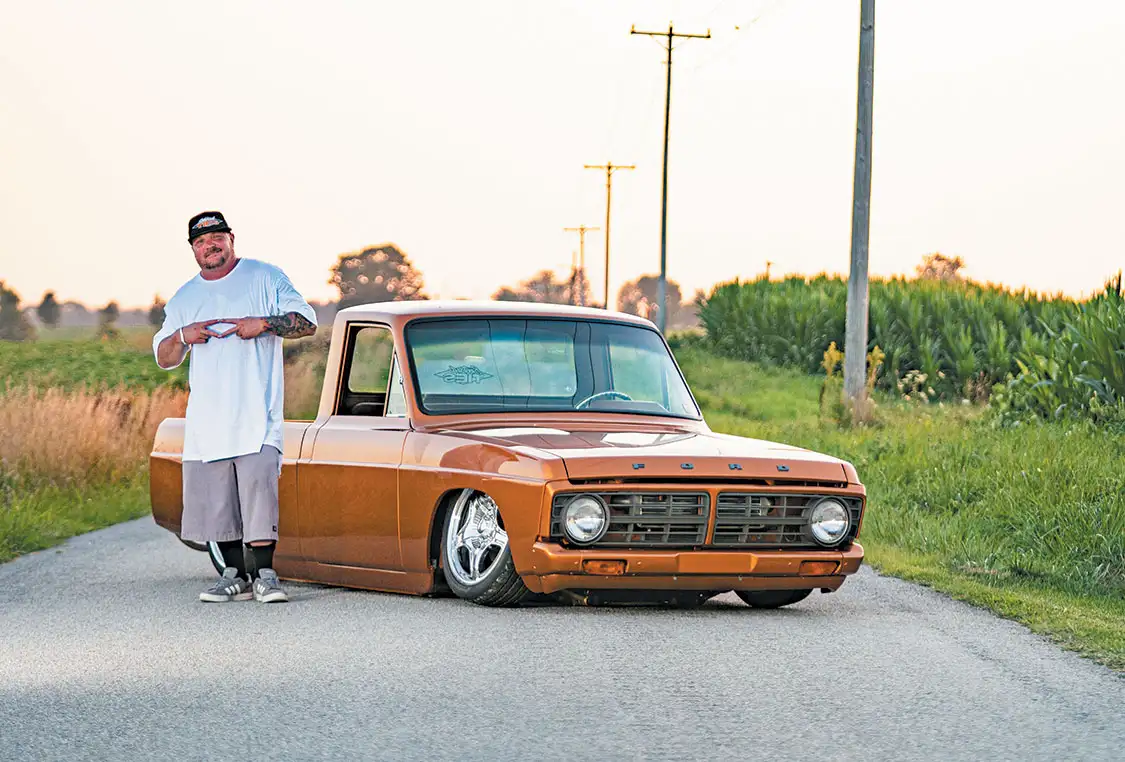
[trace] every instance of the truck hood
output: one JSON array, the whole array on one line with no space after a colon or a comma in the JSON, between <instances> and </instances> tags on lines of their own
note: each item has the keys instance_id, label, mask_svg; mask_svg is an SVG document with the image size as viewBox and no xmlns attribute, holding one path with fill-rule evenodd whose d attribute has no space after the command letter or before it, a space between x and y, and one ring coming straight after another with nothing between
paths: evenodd
<instances>
[{"instance_id":1,"label":"truck hood","mask_svg":"<svg viewBox=\"0 0 1125 762\"><path fill-rule=\"evenodd\" d=\"M519 449L530 454L547 454L562 458L569 479L639 478L682 478L735 480L753 478L837 482L852 482L844 461L810 451L769 441L705 432L669 431L665 429L622 431L537 426L503 428L493 426L442 432L448 435Z\"/></svg>"}]
</instances>

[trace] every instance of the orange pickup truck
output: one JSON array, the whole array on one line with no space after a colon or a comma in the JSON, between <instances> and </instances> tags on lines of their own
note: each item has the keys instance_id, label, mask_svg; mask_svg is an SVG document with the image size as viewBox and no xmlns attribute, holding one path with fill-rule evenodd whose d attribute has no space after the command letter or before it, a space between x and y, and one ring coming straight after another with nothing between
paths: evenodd
<instances>
[{"instance_id":1,"label":"orange pickup truck","mask_svg":"<svg viewBox=\"0 0 1125 762\"><path fill-rule=\"evenodd\" d=\"M557 594L590 602L643 601L693 607L731 589L752 607L776 607L798 602L814 590L835 591L860 565L864 553L858 542L866 491L850 463L791 446L713 433L707 426L664 338L647 319L593 309L539 304L414 301L366 305L342 310L336 315L317 420L285 423L276 568L282 578L411 594L451 593L482 605L512 605L538 594ZM151 504L155 522L178 535L182 510L181 465L184 420L168 419L160 425L151 456ZM213 564L222 564L217 548L210 547Z\"/></svg>"}]
</instances>

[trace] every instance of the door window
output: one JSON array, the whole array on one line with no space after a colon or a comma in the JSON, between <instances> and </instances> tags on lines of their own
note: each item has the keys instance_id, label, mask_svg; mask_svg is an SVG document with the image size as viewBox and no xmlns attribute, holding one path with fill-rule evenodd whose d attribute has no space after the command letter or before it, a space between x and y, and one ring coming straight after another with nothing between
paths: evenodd
<instances>
[{"instance_id":1,"label":"door window","mask_svg":"<svg viewBox=\"0 0 1125 762\"><path fill-rule=\"evenodd\" d=\"M352 344L352 354L347 382L348 391L360 393L386 393L392 362L394 345L391 333L385 326L363 326L356 331Z\"/></svg>"},{"instance_id":2,"label":"door window","mask_svg":"<svg viewBox=\"0 0 1125 762\"><path fill-rule=\"evenodd\" d=\"M393 335L388 327L376 325L349 326L344 367L344 380L337 410L337 415L348 415L386 417L392 415L388 410L388 392L395 360ZM399 399L391 400L395 407L394 417L405 417L405 400L399 388Z\"/></svg>"}]
</instances>

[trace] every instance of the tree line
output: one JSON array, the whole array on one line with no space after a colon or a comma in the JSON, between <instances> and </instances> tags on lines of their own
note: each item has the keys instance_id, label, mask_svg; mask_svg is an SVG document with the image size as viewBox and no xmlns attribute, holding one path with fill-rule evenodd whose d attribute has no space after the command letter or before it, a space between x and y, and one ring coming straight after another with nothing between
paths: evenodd
<instances>
[{"instance_id":1,"label":"tree line","mask_svg":"<svg viewBox=\"0 0 1125 762\"><path fill-rule=\"evenodd\" d=\"M0 279L0 340L15 341L25 341L37 338L37 327L30 317L33 313L39 327L54 331L62 324L65 312L80 313L85 324L91 312L86 306L74 301L60 302L53 290L45 292L39 304L25 310L21 305L21 296ZM116 338L119 332L117 323L123 313L115 299L105 305L93 311L93 320L98 336L108 339ZM158 327L163 322L165 302L157 295L147 311L147 323Z\"/></svg>"},{"instance_id":2,"label":"tree line","mask_svg":"<svg viewBox=\"0 0 1125 762\"><path fill-rule=\"evenodd\" d=\"M388 243L341 255L332 269L329 283L337 287L340 295L339 304L340 308L366 303L430 298L425 293L423 275L410 261L406 254L394 244ZM582 306L604 306L595 303L585 268L574 267L566 277L560 277L552 270L544 269L515 285L501 287L491 295L493 300L560 304ZM658 316L658 275L645 275L623 285L618 293L616 307L620 311L656 320ZM681 288L675 281L667 281L667 297L669 312L667 324L670 328L681 328L696 324L695 305L704 292L698 292L691 303L683 304Z\"/></svg>"},{"instance_id":3,"label":"tree line","mask_svg":"<svg viewBox=\"0 0 1125 762\"><path fill-rule=\"evenodd\" d=\"M401 248L390 242L339 255L330 271L329 283L338 290L337 308L378 302L429 299L424 286L424 276ZM596 306L589 280L584 268L572 268L568 275L561 277L551 270L541 270L515 285L499 287L492 295L493 300ZM35 307L22 309L20 295L0 280L0 340L19 341L36 339L37 330L28 313L33 313L39 326L51 332L60 326L65 309L89 312L86 307L76 302L59 302L55 291L47 291ZM616 305L618 310L654 320L658 318L657 275L645 275L623 285L618 291ZM697 325L696 306L704 292L698 291L691 302L684 303L679 283L669 280L667 286L668 328L682 328ZM96 334L103 339L114 339L120 333L117 324L122 312L116 300L96 309ZM165 300L157 294L147 312L147 323L156 329L163 323Z\"/></svg>"}]
</instances>

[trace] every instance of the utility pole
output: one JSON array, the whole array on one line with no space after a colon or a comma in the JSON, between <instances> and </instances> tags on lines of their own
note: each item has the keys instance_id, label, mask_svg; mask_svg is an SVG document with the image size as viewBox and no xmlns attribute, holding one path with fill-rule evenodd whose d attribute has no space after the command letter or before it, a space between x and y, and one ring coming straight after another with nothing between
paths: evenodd
<instances>
[{"instance_id":1,"label":"utility pole","mask_svg":"<svg viewBox=\"0 0 1125 762\"><path fill-rule=\"evenodd\" d=\"M859 401L865 391L866 362L868 331L868 252L870 217L874 53L874 0L861 0L857 112L857 129L854 171L851 257L846 312L844 387L845 395L853 404Z\"/></svg>"},{"instance_id":2,"label":"utility pole","mask_svg":"<svg viewBox=\"0 0 1125 762\"><path fill-rule=\"evenodd\" d=\"M612 183L612 175L615 170L634 170L636 165L613 165L610 161L605 165L583 165L587 169L606 170L606 211L605 234L605 263L604 284L605 296L604 309L608 311L610 295L609 287L610 257L610 218Z\"/></svg>"},{"instance_id":3,"label":"utility pole","mask_svg":"<svg viewBox=\"0 0 1125 762\"><path fill-rule=\"evenodd\" d=\"M578 232L580 240L580 260L577 272L581 274L581 280L582 284L586 284L584 248L585 233L589 231L596 231L600 229L596 227L588 227L580 225L581 226L570 228L563 228L567 232ZM585 306L584 297L584 288L579 288L579 302L580 306Z\"/></svg>"},{"instance_id":4,"label":"utility pole","mask_svg":"<svg viewBox=\"0 0 1125 762\"><path fill-rule=\"evenodd\" d=\"M672 58L675 37L709 39L710 31L703 35L675 33L671 22L667 33L638 31L633 26L630 33L658 37L668 37L665 45L668 56L666 61L667 73L665 123L663 157L662 209L661 224L661 264L658 291L659 319L658 323L661 333L665 333L667 312L666 283L667 258L666 253L667 194L668 182L668 153Z\"/></svg>"}]
</instances>

